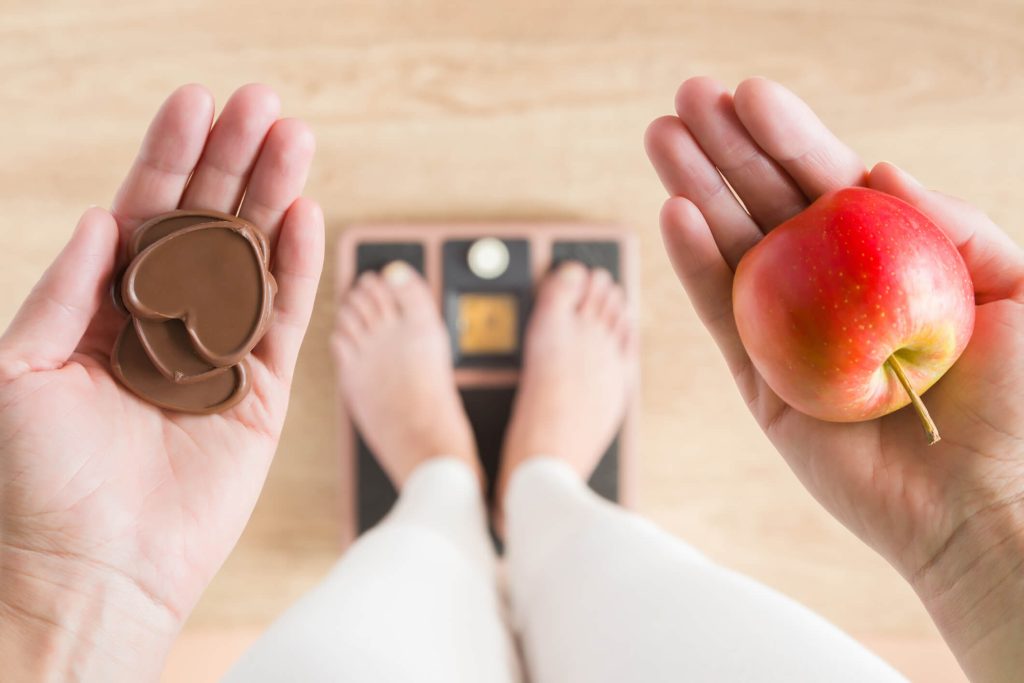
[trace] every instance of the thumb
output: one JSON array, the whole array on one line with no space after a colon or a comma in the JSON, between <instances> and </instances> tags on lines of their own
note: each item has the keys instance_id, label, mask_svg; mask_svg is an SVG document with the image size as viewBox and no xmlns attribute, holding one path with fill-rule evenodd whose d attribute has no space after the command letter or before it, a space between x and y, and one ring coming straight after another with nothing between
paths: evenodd
<instances>
[{"instance_id":1,"label":"thumb","mask_svg":"<svg viewBox=\"0 0 1024 683\"><path fill-rule=\"evenodd\" d=\"M870 171L868 185L872 188L884 192L907 202L929 217L954 243L964 259L974 282L976 301L979 305L991 301L1024 296L1024 253L1009 236L979 209L961 200L926 188L906 172L887 162L881 162Z\"/></svg>"},{"instance_id":2,"label":"thumb","mask_svg":"<svg viewBox=\"0 0 1024 683\"><path fill-rule=\"evenodd\" d=\"M41 278L23 303L7 330L0 339L0 379L8 380L26 372L60 367L74 351L107 292L108 281L113 271L118 241L117 223L106 210L93 206L83 214L70 240Z\"/></svg>"}]
</instances>

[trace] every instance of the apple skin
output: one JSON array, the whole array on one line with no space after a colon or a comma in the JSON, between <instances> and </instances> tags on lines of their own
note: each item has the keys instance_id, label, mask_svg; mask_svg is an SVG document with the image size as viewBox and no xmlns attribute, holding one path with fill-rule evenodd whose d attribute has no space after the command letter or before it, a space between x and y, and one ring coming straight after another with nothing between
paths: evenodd
<instances>
[{"instance_id":1,"label":"apple skin","mask_svg":"<svg viewBox=\"0 0 1024 683\"><path fill-rule=\"evenodd\" d=\"M921 395L951 367L966 347L974 327L975 305L972 281L963 259L952 242L927 216L898 198L867 188L843 188L823 195L806 209L774 229L741 259L734 278L733 307L740 338L753 363L772 390L795 409L819 419L841 422L869 420L892 412L910 403L910 398L886 360L894 354L915 391Z\"/></svg>"}]
</instances>

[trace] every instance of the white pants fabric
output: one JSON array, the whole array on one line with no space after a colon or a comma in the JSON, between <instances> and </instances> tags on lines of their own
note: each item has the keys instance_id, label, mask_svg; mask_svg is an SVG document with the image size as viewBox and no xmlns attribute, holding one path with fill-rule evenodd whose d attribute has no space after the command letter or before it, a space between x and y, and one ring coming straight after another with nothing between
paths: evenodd
<instances>
[{"instance_id":1,"label":"white pants fabric","mask_svg":"<svg viewBox=\"0 0 1024 683\"><path fill-rule=\"evenodd\" d=\"M562 463L545 457L528 461L512 476L506 502L507 543L504 578L491 544L477 481L469 468L455 459L437 458L419 467L408 481L393 512L352 546L324 581L292 606L250 649L224 679L230 682L322 681L448 683L616 683L676 681L885 682L905 680L890 667L816 614L761 584L712 563L700 553L641 518L597 497Z\"/></svg>"}]
</instances>

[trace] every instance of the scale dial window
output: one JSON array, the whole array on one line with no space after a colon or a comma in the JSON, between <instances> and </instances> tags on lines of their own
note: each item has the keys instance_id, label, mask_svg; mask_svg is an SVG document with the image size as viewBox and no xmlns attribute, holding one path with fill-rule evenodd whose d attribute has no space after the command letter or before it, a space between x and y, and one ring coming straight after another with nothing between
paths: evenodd
<instances>
[{"instance_id":1,"label":"scale dial window","mask_svg":"<svg viewBox=\"0 0 1024 683\"><path fill-rule=\"evenodd\" d=\"M519 307L518 297L512 294L490 293L463 293L458 295L456 303L457 341L460 353L466 355L508 355L516 353L518 349Z\"/></svg>"}]
</instances>

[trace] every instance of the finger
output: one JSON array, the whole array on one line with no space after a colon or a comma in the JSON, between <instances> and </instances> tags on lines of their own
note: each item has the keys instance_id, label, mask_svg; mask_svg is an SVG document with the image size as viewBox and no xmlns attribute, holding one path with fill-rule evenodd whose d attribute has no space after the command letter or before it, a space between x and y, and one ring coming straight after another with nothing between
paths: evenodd
<instances>
[{"instance_id":1,"label":"finger","mask_svg":"<svg viewBox=\"0 0 1024 683\"><path fill-rule=\"evenodd\" d=\"M272 322L265 337L254 352L281 381L290 382L297 356L311 316L324 258L324 218L320 207L311 200L299 197L287 211L282 224L275 254L273 273L278 285Z\"/></svg>"},{"instance_id":2,"label":"finger","mask_svg":"<svg viewBox=\"0 0 1024 683\"><path fill-rule=\"evenodd\" d=\"M273 90L261 84L250 84L240 88L231 96L210 132L205 149L185 190L180 207L188 209L209 209L231 213L236 212L255 162L265 138L280 112L280 100Z\"/></svg>"},{"instance_id":3,"label":"finger","mask_svg":"<svg viewBox=\"0 0 1024 683\"><path fill-rule=\"evenodd\" d=\"M734 108L732 95L723 85L708 77L697 77L685 81L676 94L676 109L679 116L710 160L726 178L762 231L767 231L806 208L806 198L789 175L769 156L760 148L740 121Z\"/></svg>"},{"instance_id":4,"label":"finger","mask_svg":"<svg viewBox=\"0 0 1024 683\"><path fill-rule=\"evenodd\" d=\"M916 179L892 164L881 162L873 168L869 177L869 186L903 200L915 207L932 219L954 243L964 259L973 280L977 303L982 304L990 301L1023 296L1022 285L1024 281L1024 254L1011 238L996 225L979 209L963 201L923 187Z\"/></svg>"},{"instance_id":5,"label":"finger","mask_svg":"<svg viewBox=\"0 0 1024 683\"><path fill-rule=\"evenodd\" d=\"M160 213L175 209L179 204L186 184L203 151L213 118L214 106L212 95L201 85L191 84L178 88L164 103L149 126L137 156L115 197L111 210L121 229L122 240L126 238L139 224Z\"/></svg>"},{"instance_id":6,"label":"finger","mask_svg":"<svg viewBox=\"0 0 1024 683\"><path fill-rule=\"evenodd\" d=\"M59 368L74 351L98 308L107 295L107 287L113 270L118 240L118 226L111 214L95 206L83 214L70 240L30 293L0 340L0 376L7 380L23 372Z\"/></svg>"},{"instance_id":7,"label":"finger","mask_svg":"<svg viewBox=\"0 0 1024 683\"><path fill-rule=\"evenodd\" d=\"M251 221L265 231L269 241L273 244L285 213L300 195L306 182L315 147L314 137L310 129L303 121L296 119L281 119L271 127L252 172L240 210L238 215Z\"/></svg>"},{"instance_id":8,"label":"finger","mask_svg":"<svg viewBox=\"0 0 1024 683\"><path fill-rule=\"evenodd\" d=\"M649 158L670 195L688 198L700 211L710 227L714 240L730 267L735 268L743 254L760 240L763 235L758 226L739 203L720 175L681 120L676 117L666 116L655 120L647 129L645 144Z\"/></svg>"},{"instance_id":9,"label":"finger","mask_svg":"<svg viewBox=\"0 0 1024 683\"><path fill-rule=\"evenodd\" d=\"M702 213L693 203L684 198L671 198L664 205L661 212L661 230L664 244L675 272L683 285L697 314L716 342L734 375L750 362L741 342L733 314L732 301L733 272L720 253Z\"/></svg>"},{"instance_id":10,"label":"finger","mask_svg":"<svg viewBox=\"0 0 1024 683\"><path fill-rule=\"evenodd\" d=\"M863 185L866 179L866 167L856 153L841 141L824 125L807 104L793 93L775 82L760 78L753 78L742 82L737 88L734 97L735 110L740 120L760 147L780 164L800 187L805 195L812 201L825 192L845 186Z\"/></svg>"}]
</instances>

